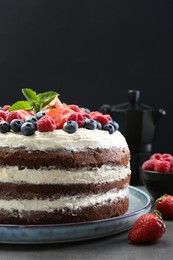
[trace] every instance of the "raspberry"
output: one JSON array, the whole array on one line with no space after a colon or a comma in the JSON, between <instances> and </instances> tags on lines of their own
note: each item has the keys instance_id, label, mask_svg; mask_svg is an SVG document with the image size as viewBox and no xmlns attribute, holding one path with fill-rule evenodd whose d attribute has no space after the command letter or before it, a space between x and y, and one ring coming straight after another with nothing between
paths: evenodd
<instances>
[{"instance_id":1,"label":"raspberry","mask_svg":"<svg viewBox=\"0 0 173 260\"><path fill-rule=\"evenodd\" d=\"M160 153L156 153L152 155L150 159L157 160L162 160L162 155Z\"/></svg>"},{"instance_id":2,"label":"raspberry","mask_svg":"<svg viewBox=\"0 0 173 260\"><path fill-rule=\"evenodd\" d=\"M92 119L90 115L86 113L82 113L82 116L85 118Z\"/></svg>"},{"instance_id":3,"label":"raspberry","mask_svg":"<svg viewBox=\"0 0 173 260\"><path fill-rule=\"evenodd\" d=\"M83 126L85 122L84 118L82 114L77 112L75 112L71 113L67 118L67 121L73 121L77 122L79 127L83 127Z\"/></svg>"},{"instance_id":4,"label":"raspberry","mask_svg":"<svg viewBox=\"0 0 173 260\"><path fill-rule=\"evenodd\" d=\"M165 154L167 153L163 154L162 153L162 158L165 162L166 161L170 162L173 158L171 154Z\"/></svg>"},{"instance_id":5,"label":"raspberry","mask_svg":"<svg viewBox=\"0 0 173 260\"><path fill-rule=\"evenodd\" d=\"M169 161L170 163L170 167L173 168L173 158Z\"/></svg>"},{"instance_id":6,"label":"raspberry","mask_svg":"<svg viewBox=\"0 0 173 260\"><path fill-rule=\"evenodd\" d=\"M4 110L2 111L8 111L8 110L10 107L10 105L4 105L2 109Z\"/></svg>"},{"instance_id":7,"label":"raspberry","mask_svg":"<svg viewBox=\"0 0 173 260\"><path fill-rule=\"evenodd\" d=\"M3 117L0 117L0 122L5 120L4 119Z\"/></svg>"},{"instance_id":8,"label":"raspberry","mask_svg":"<svg viewBox=\"0 0 173 260\"><path fill-rule=\"evenodd\" d=\"M56 129L56 125L54 120L50 117L49 116L45 116L43 117L38 121L37 126L38 131L43 132L48 132L52 131Z\"/></svg>"},{"instance_id":9,"label":"raspberry","mask_svg":"<svg viewBox=\"0 0 173 260\"><path fill-rule=\"evenodd\" d=\"M108 124L109 120L110 122L110 117L107 117L107 115L103 115L101 112L93 111L95 112L91 112L90 115L92 118L93 119L100 122L102 125Z\"/></svg>"},{"instance_id":10,"label":"raspberry","mask_svg":"<svg viewBox=\"0 0 173 260\"><path fill-rule=\"evenodd\" d=\"M110 115L108 114L103 115L110 121L112 121L112 119Z\"/></svg>"},{"instance_id":11,"label":"raspberry","mask_svg":"<svg viewBox=\"0 0 173 260\"><path fill-rule=\"evenodd\" d=\"M4 111L1 110L0 113L0 117L1 117L5 120L7 115Z\"/></svg>"},{"instance_id":12,"label":"raspberry","mask_svg":"<svg viewBox=\"0 0 173 260\"><path fill-rule=\"evenodd\" d=\"M8 115L7 113L6 120L9 124L13 119L22 119L22 116L16 111L12 111L14 112L10 112Z\"/></svg>"},{"instance_id":13,"label":"raspberry","mask_svg":"<svg viewBox=\"0 0 173 260\"><path fill-rule=\"evenodd\" d=\"M75 112L81 112L80 108L76 105L69 105L67 106Z\"/></svg>"},{"instance_id":14,"label":"raspberry","mask_svg":"<svg viewBox=\"0 0 173 260\"><path fill-rule=\"evenodd\" d=\"M145 161L142 166L142 169L145 170L154 171L154 162L156 162L152 159L148 159L150 160Z\"/></svg>"},{"instance_id":15,"label":"raspberry","mask_svg":"<svg viewBox=\"0 0 173 260\"><path fill-rule=\"evenodd\" d=\"M169 172L170 170L170 162L166 161L162 161L156 160L154 162L154 171L158 172L162 172L160 173L165 172Z\"/></svg>"},{"instance_id":16,"label":"raspberry","mask_svg":"<svg viewBox=\"0 0 173 260\"><path fill-rule=\"evenodd\" d=\"M170 173L173 173L173 167L170 168Z\"/></svg>"}]
</instances>

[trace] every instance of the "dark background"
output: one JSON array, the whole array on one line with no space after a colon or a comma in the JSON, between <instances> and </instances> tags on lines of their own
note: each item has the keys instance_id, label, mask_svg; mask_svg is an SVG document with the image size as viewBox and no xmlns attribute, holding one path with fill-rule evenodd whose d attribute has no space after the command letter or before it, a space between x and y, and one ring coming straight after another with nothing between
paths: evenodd
<instances>
[{"instance_id":1,"label":"dark background","mask_svg":"<svg viewBox=\"0 0 173 260\"><path fill-rule=\"evenodd\" d=\"M155 152L168 152L173 153L173 112L172 108L173 92L173 5L172 1L168 1L110 0L75 1L67 0L60 1L56 0L0 0L0 84L1 92L0 99L1 105L10 104L22 98L21 88L29 87L41 92L48 90L55 90L61 94L61 100L70 103L76 103L96 111L103 103L116 104L126 101L128 89L139 89L141 93L140 101L155 108L163 108L168 113L159 122L154 149Z\"/></svg>"}]
</instances>

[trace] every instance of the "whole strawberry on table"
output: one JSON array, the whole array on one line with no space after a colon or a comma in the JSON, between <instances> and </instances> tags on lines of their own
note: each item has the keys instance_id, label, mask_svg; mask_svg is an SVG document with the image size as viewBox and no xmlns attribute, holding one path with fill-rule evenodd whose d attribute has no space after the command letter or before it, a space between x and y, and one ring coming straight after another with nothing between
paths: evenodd
<instances>
[{"instance_id":1,"label":"whole strawberry on table","mask_svg":"<svg viewBox=\"0 0 173 260\"><path fill-rule=\"evenodd\" d=\"M148 243L155 242L161 238L164 234L166 229L165 224L162 218L162 214L159 211L155 210L151 213L147 213L138 218L134 224L128 235L129 242L130 241L134 243Z\"/></svg>"},{"instance_id":2,"label":"whole strawberry on table","mask_svg":"<svg viewBox=\"0 0 173 260\"><path fill-rule=\"evenodd\" d=\"M166 219L171 219L169 220L173 219L173 196L171 195L166 194L162 196L155 201L155 208L162 213L163 218Z\"/></svg>"}]
</instances>

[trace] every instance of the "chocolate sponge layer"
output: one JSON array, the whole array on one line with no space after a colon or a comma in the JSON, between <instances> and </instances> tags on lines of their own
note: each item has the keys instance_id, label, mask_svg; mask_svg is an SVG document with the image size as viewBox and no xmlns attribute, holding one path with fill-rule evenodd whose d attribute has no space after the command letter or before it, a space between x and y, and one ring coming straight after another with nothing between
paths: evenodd
<instances>
[{"instance_id":1,"label":"chocolate sponge layer","mask_svg":"<svg viewBox=\"0 0 173 260\"><path fill-rule=\"evenodd\" d=\"M103 165L109 165L113 166L118 165L122 165L126 166L128 163L130 158L130 154L128 148L122 148L100 149L88 149L84 151L79 151L77 152L65 150L50 151L46 152L42 151L28 151L24 148L16 149L0 148L0 166L18 166L20 170L25 167L31 169L38 169L42 167L49 167L70 169L71 168L76 168L76 169L85 167L90 168L96 167L100 167Z\"/></svg>"},{"instance_id":2,"label":"chocolate sponge layer","mask_svg":"<svg viewBox=\"0 0 173 260\"><path fill-rule=\"evenodd\" d=\"M73 211L67 209L59 210L54 210L53 212L39 211L22 211L18 212L17 210L8 211L1 209L0 212L0 223L3 224L20 224L24 225L33 224L56 224L73 223L89 221L97 220L115 217L115 216L119 216L125 213L128 209L129 202L128 198L123 198L108 204L101 205L83 208L79 210Z\"/></svg>"},{"instance_id":3,"label":"chocolate sponge layer","mask_svg":"<svg viewBox=\"0 0 173 260\"><path fill-rule=\"evenodd\" d=\"M118 190L122 188L130 182L130 175L127 177L119 181L114 182L110 182L99 184L101 183L93 184L68 184L64 185L58 184L40 184L42 185L36 184L28 184L22 183L18 184L14 183L1 183L0 181L0 199L10 200L11 199L53 199L57 199L63 196L85 195L85 196L94 194L103 193L104 193L112 189L117 188Z\"/></svg>"}]
</instances>

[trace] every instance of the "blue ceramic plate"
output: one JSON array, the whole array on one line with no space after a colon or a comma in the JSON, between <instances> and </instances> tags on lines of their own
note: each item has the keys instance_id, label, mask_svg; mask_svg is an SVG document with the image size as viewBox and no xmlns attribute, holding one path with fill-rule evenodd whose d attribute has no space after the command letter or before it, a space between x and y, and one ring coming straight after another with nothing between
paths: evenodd
<instances>
[{"instance_id":1,"label":"blue ceramic plate","mask_svg":"<svg viewBox=\"0 0 173 260\"><path fill-rule=\"evenodd\" d=\"M149 212L151 208L151 200L149 196L144 192L137 188L130 186L129 190L130 194L129 209L127 213L122 216L101 220L97 221L85 222L81 223L63 224L39 225L0 225L0 243L28 244L38 244L70 242L79 241L98 238L120 233L131 228L136 219L143 214Z\"/></svg>"}]
</instances>

